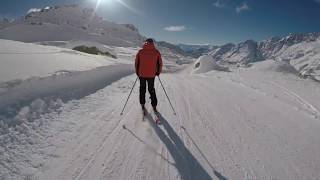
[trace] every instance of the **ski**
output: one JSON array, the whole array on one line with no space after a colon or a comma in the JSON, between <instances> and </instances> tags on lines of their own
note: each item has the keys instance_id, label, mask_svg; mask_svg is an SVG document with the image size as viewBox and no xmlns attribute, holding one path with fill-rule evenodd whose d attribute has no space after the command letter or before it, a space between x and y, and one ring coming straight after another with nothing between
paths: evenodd
<instances>
[{"instance_id":1,"label":"ski","mask_svg":"<svg viewBox=\"0 0 320 180\"><path fill-rule=\"evenodd\" d=\"M142 121L146 120L144 119L147 114L147 110L144 108L142 108Z\"/></svg>"},{"instance_id":2,"label":"ski","mask_svg":"<svg viewBox=\"0 0 320 180\"><path fill-rule=\"evenodd\" d=\"M157 110L153 110L154 115L155 117L154 116L155 122L157 125L161 125L161 121L159 113Z\"/></svg>"}]
</instances>

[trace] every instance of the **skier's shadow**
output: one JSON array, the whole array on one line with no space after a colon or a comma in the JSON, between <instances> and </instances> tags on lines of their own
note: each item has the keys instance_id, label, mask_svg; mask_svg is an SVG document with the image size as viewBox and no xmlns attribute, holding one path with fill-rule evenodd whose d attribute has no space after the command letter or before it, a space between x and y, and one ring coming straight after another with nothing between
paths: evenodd
<instances>
[{"instance_id":1,"label":"skier's shadow","mask_svg":"<svg viewBox=\"0 0 320 180\"><path fill-rule=\"evenodd\" d=\"M164 132L159 126L155 124L153 118L149 115L147 115L147 118L156 133L160 139L166 146L171 155L175 162L175 166L178 171L180 175L182 180L191 180L195 179L204 180L212 180L212 178L193 155L186 147L181 139L174 130L165 118L159 113L159 117L163 126L165 130ZM226 180L226 178L219 173L213 169L214 173L219 180ZM166 135L165 131L167 132L168 136Z\"/></svg>"}]
</instances>

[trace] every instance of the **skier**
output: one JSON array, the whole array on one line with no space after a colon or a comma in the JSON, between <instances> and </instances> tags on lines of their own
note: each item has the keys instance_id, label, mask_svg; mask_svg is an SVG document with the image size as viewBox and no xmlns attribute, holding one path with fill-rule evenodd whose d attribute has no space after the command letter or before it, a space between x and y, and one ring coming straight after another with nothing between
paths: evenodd
<instances>
[{"instance_id":1,"label":"skier","mask_svg":"<svg viewBox=\"0 0 320 180\"><path fill-rule=\"evenodd\" d=\"M157 99L155 90L154 85L155 76L159 76L162 71L162 60L160 52L156 49L154 44L154 40L150 38L148 38L144 43L143 48L137 53L135 61L135 69L136 73L139 78L140 82L140 91L139 98L141 106L143 111L145 111L145 99L146 87L146 83L148 83L148 89L150 96L151 100L151 104L153 108L154 111L157 112Z\"/></svg>"}]
</instances>

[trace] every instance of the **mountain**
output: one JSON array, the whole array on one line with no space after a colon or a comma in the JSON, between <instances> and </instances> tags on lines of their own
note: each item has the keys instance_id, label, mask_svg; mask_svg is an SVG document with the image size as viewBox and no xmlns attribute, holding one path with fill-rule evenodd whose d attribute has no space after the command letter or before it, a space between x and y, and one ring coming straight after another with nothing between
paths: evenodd
<instances>
[{"instance_id":1,"label":"mountain","mask_svg":"<svg viewBox=\"0 0 320 180\"><path fill-rule=\"evenodd\" d=\"M249 40L236 44L229 43L218 47L212 51L208 53L212 58L212 61L221 65L231 65L235 64L239 66L246 65L256 62L268 60L272 60L277 62L275 69L288 72L295 72L301 76L305 77L308 76L316 80L319 79L320 69L320 33L308 33L304 34L291 34L283 38L275 37L259 42ZM201 66L196 66L196 63L201 63L201 57L195 64L194 69Z\"/></svg>"},{"instance_id":2,"label":"mountain","mask_svg":"<svg viewBox=\"0 0 320 180\"><path fill-rule=\"evenodd\" d=\"M209 53L209 54L213 56L216 61L222 61L227 62L232 64L235 63L246 63L260 61L261 57L260 53L257 48L257 42L256 42L252 40L247 40L247 41L237 44L238 45L232 44L227 44L220 47Z\"/></svg>"},{"instance_id":3,"label":"mountain","mask_svg":"<svg viewBox=\"0 0 320 180\"><path fill-rule=\"evenodd\" d=\"M2 18L4 19L0 19L0 29L7 26L10 22L7 18Z\"/></svg>"},{"instance_id":4,"label":"mountain","mask_svg":"<svg viewBox=\"0 0 320 180\"><path fill-rule=\"evenodd\" d=\"M164 41L160 41L156 43L158 50L161 52L162 56L166 61L170 61L174 63L175 64L181 64L179 65L186 64L190 64L194 62L194 58L184 51L178 46Z\"/></svg>"},{"instance_id":5,"label":"mountain","mask_svg":"<svg viewBox=\"0 0 320 180\"><path fill-rule=\"evenodd\" d=\"M197 58L204 54L206 54L214 50L220 46L206 45L198 45L182 44L178 44L177 46L181 49L187 54L190 56Z\"/></svg>"},{"instance_id":6,"label":"mountain","mask_svg":"<svg viewBox=\"0 0 320 180\"><path fill-rule=\"evenodd\" d=\"M231 64L235 63L246 64L250 63L264 60L269 59L273 59L282 52L292 46L297 44L314 42L318 40L320 36L320 33L310 33L306 34L291 34L287 36L282 38L278 37L273 37L267 40L262 41L258 42L251 40L247 40L247 41L236 44L229 43L221 46L215 49L209 53L215 60L220 61L226 62Z\"/></svg>"},{"instance_id":7,"label":"mountain","mask_svg":"<svg viewBox=\"0 0 320 180\"><path fill-rule=\"evenodd\" d=\"M62 6L47 7L29 12L26 16L0 26L0 39L6 39L27 42L56 41L63 41L78 40L96 42L103 44L115 46L125 46L127 47L140 46L145 38L141 35L136 27L130 24L118 24L107 21L95 14L94 9L82 7L78 5L66 5Z\"/></svg>"},{"instance_id":8,"label":"mountain","mask_svg":"<svg viewBox=\"0 0 320 180\"><path fill-rule=\"evenodd\" d=\"M165 48L172 51L173 52L181 54L188 55L185 51L178 46L164 41L161 41L157 42L158 47L163 48Z\"/></svg>"}]
</instances>

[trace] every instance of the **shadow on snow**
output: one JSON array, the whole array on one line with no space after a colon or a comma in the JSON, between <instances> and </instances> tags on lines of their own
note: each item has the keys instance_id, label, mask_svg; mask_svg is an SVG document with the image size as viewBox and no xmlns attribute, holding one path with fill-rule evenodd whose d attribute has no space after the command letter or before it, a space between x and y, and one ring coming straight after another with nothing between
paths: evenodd
<instances>
[{"instance_id":1,"label":"shadow on snow","mask_svg":"<svg viewBox=\"0 0 320 180\"><path fill-rule=\"evenodd\" d=\"M164 128L164 130L154 123L154 121L150 114L146 116L153 129L160 139L165 145L170 153L176 164L174 164L180 175L182 180L191 180L195 179L204 180L212 180L212 178L206 170L202 166L189 150L188 150L181 139L174 130L165 118L159 113L159 117ZM212 169L216 177L220 180L228 180L224 176L217 172L209 162L200 149L195 143L189 134L187 134L192 141L200 152L201 154L208 163ZM186 129L183 130L187 133ZM164 132L166 131L168 135Z\"/></svg>"}]
</instances>

